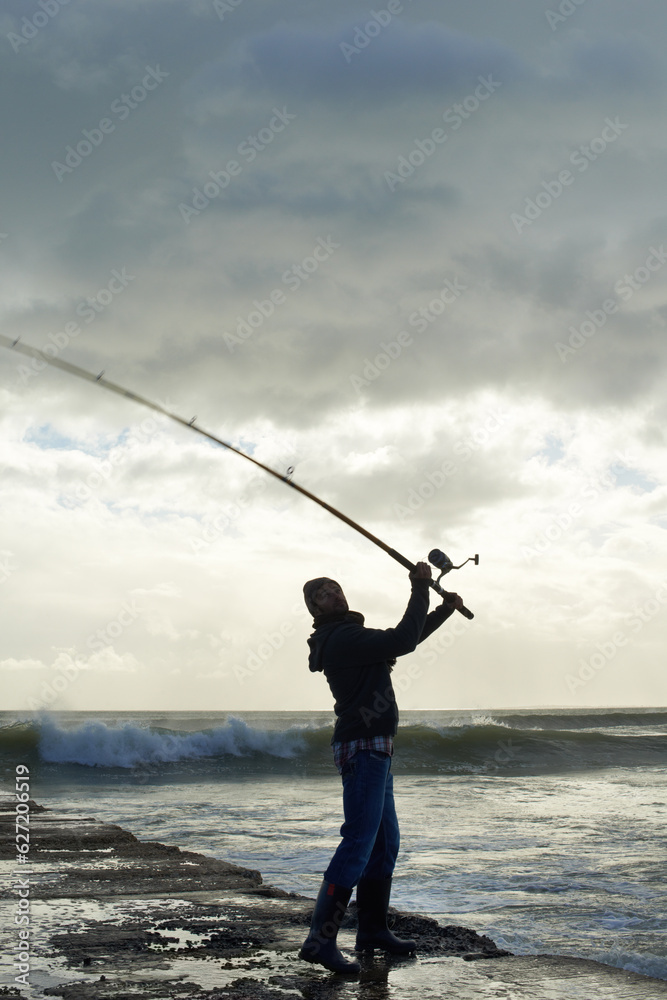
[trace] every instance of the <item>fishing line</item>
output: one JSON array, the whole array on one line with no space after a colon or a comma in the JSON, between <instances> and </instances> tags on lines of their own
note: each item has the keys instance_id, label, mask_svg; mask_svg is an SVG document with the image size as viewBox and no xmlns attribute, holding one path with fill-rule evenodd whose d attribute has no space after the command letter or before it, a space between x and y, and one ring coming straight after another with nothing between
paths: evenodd
<instances>
[{"instance_id":1,"label":"fishing line","mask_svg":"<svg viewBox=\"0 0 667 1000\"><path fill-rule=\"evenodd\" d=\"M161 414L245 459L313 501L363 535L410 571L414 571L415 565L380 539L341 512L293 481L293 467L288 468L284 474L280 473L196 424L196 417L187 420L146 397L125 388L105 378L103 370L97 375L51 354L21 342L19 338L13 339L0 334L0 346L34 359L40 364L39 372L45 365L50 365L138 403ZM447 556L436 548L429 553L429 561L442 571L437 581L429 580L430 587L446 600L452 596L440 587L439 581L443 575L453 569L458 569L471 560L478 564L480 556L476 555L458 566L454 566ZM463 606L458 609L465 617L472 619L474 614Z\"/></svg>"}]
</instances>

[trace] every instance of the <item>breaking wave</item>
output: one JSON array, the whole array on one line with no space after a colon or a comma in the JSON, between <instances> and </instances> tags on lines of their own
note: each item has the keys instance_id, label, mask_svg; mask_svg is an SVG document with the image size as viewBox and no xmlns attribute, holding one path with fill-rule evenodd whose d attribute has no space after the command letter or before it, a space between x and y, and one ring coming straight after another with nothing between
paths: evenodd
<instances>
[{"instance_id":1,"label":"breaking wave","mask_svg":"<svg viewBox=\"0 0 667 1000\"><path fill-rule=\"evenodd\" d=\"M187 765L188 772L217 770L221 778L246 773L331 773L331 726L312 723L287 724L282 728L263 728L231 715L220 724L190 732L153 724L148 720L131 720L113 724L96 718L66 725L47 714L38 719L0 727L0 756L6 760L26 759L56 765L77 765L90 768L155 769ZM667 753L667 716L663 713L593 715L480 715L444 722L408 720L402 724L395 741L394 770L411 773L456 774L543 773L613 767L663 766Z\"/></svg>"}]
</instances>

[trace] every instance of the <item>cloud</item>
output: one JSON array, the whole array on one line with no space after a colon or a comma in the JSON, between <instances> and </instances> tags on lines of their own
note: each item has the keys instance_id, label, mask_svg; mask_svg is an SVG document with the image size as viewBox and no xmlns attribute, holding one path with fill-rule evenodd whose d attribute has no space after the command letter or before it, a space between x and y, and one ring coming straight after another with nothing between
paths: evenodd
<instances>
[{"instance_id":1,"label":"cloud","mask_svg":"<svg viewBox=\"0 0 667 1000\"><path fill-rule=\"evenodd\" d=\"M44 669L44 664L40 661L32 659L23 659L19 660L15 658L9 658L4 660L0 661L0 670L15 671L19 671L40 670Z\"/></svg>"},{"instance_id":2,"label":"cloud","mask_svg":"<svg viewBox=\"0 0 667 1000\"><path fill-rule=\"evenodd\" d=\"M455 95L477 84L479 75L493 74L505 81L517 79L526 74L525 65L515 53L494 39L481 39L436 22L416 23L395 18L384 28L372 15L368 22L356 22L325 32L284 25L250 39L246 47L248 61L240 72L245 83L319 101L332 102L352 97L351 113L374 105L411 99L426 92L431 100ZM365 23L371 24L369 32L364 31Z\"/></svg>"},{"instance_id":3,"label":"cloud","mask_svg":"<svg viewBox=\"0 0 667 1000\"><path fill-rule=\"evenodd\" d=\"M460 705L531 694L532 701L635 699L629 670L572 693L563 680L585 641L594 646L656 591L665 557L665 244L662 56L667 20L646 4L583 5L555 32L535 4L410 5L351 53L373 15L344 0L335 7L246 3L221 21L211 3L100 2L68 5L2 66L2 87L15 97L2 110L6 195L0 227L0 307L6 331L158 401L266 462L353 518L413 560L440 546L458 563L478 551L483 561L447 578L476 610L475 628L456 640L445 674L429 675L421 698L450 703L453 679ZM306 618L297 614L303 580L324 573L341 579L377 627L395 625L407 595L404 569L344 523L241 459L131 402L54 369L21 371L22 356L0 356L3 510L4 679L39 678L58 650L83 650L86 665L61 698L68 706L329 707L327 693L303 683ZM60 181L52 168L157 64L169 75ZM663 618L656 613L627 648L640 689L652 697ZM246 684L234 673L282 625L295 631ZM3 12L3 30L20 27L26 5L10 0ZM474 96L482 76L502 83L486 100Z\"/></svg>"}]
</instances>

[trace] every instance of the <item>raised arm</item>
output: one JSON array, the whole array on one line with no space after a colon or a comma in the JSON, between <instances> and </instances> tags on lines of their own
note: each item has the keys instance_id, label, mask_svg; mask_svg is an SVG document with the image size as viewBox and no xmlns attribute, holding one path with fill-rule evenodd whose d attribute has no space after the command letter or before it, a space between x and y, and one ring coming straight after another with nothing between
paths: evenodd
<instances>
[{"instance_id":1,"label":"raised arm","mask_svg":"<svg viewBox=\"0 0 667 1000\"><path fill-rule=\"evenodd\" d=\"M359 625L347 624L339 626L330 639L324 658L350 666L361 666L385 661L413 651L419 642L426 623L430 593L428 581L431 577L431 567L427 564L420 562L410 574L411 584L411 596L401 621L392 629L369 629Z\"/></svg>"}]
</instances>

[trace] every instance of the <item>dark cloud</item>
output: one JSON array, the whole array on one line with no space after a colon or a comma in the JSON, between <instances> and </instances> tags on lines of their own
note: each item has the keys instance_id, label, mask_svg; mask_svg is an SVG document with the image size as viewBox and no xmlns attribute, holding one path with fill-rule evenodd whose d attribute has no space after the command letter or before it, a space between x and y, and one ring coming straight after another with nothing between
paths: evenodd
<instances>
[{"instance_id":1,"label":"dark cloud","mask_svg":"<svg viewBox=\"0 0 667 1000\"><path fill-rule=\"evenodd\" d=\"M248 64L244 67L243 78L249 83L292 95L295 99L331 102L352 98L350 113L389 102L393 104L413 100L418 93L427 94L430 101L464 95L466 88L477 86L479 76L497 75L504 82L521 79L527 72L522 60L502 44L492 39L480 39L451 29L441 23L414 23L397 17L371 37L379 22L371 16L369 33L365 30L366 22L360 21L327 33L282 25L247 42Z\"/></svg>"},{"instance_id":2,"label":"dark cloud","mask_svg":"<svg viewBox=\"0 0 667 1000\"><path fill-rule=\"evenodd\" d=\"M534 629L550 644L548 593L568 594L586 556L589 577L606 581L604 545L615 547L615 588L640 538L649 552L642 570L645 590L664 564L664 393L667 266L646 260L666 242L662 127L666 17L652 4L584 3L555 31L534 1L412 4L354 53L372 13L347 0L333 6L246 0L221 21L209 2L97 0L95 4L70 3L16 53L8 42L1 69L4 201L0 221L0 290L5 330L159 401L275 465L296 464L296 480L413 553L436 544L489 552L490 571L483 584L490 607L485 653L493 659L493 629L507 618L528 661L532 653L520 597L537 604ZM253 472L237 457L206 446L184 427L135 434L148 410L49 368L20 378L15 355L0 359L8 536L0 540L10 562L8 655L53 663L52 641L74 646L116 610L131 588L162 595L175 578L200 610L203 632L218 633L221 606L234 623L236 645L250 643L258 622L246 586L269 572L265 617L281 620L283 604L312 562L336 558L367 587L376 564L364 544L277 483L244 505L195 558L191 542L245 491ZM159 66L168 76L59 178L53 168L112 112L112 103L141 82L148 66ZM525 547L621 459L627 478L595 490L574 531L561 534L526 574ZM576 599L595 622L598 595L620 616L628 610L623 593L600 584ZM25 4L8 0L0 17L0 33L20 30ZM178 656L195 663L208 656L183 625ZM137 630L135 662L156 663L152 636ZM501 83L487 99L474 98L480 76ZM566 621L567 643L574 659L582 636ZM45 609L38 630L32 618L36 594ZM550 663L561 662L562 646L549 645Z\"/></svg>"}]
</instances>

